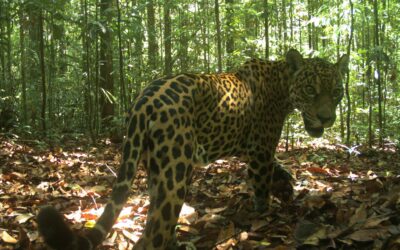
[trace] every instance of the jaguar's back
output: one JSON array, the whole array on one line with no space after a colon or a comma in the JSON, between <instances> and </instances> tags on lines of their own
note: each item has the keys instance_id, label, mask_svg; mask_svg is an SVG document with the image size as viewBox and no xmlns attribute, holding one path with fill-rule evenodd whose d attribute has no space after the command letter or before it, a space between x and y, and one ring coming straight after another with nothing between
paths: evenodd
<instances>
[{"instance_id":1,"label":"jaguar's back","mask_svg":"<svg viewBox=\"0 0 400 250\"><path fill-rule=\"evenodd\" d=\"M248 160L248 173L254 192L254 203L256 211L264 211L268 203L270 182L283 182L285 191L291 194L290 176L274 161L274 153L286 115L295 108L301 109L306 129L312 136L321 136L325 128L330 127L335 119L334 111L343 94L341 82L342 75L347 69L348 57L344 56L336 64L318 63L320 59L303 59L299 52L292 50L286 55L286 61L270 62L255 60L245 63L236 73L212 74L186 74L154 81L142 92L131 109L123 148L122 161L110 200L94 228L88 230L82 235L74 234L54 209L49 207L42 209L38 216L39 229L48 244L55 249L92 249L102 242L112 227L128 197L129 189L139 164L143 164L147 168L150 204L145 231L134 249L177 249L177 244L174 234L176 223L189 186L194 167L221 157L244 155Z\"/></svg>"}]
</instances>

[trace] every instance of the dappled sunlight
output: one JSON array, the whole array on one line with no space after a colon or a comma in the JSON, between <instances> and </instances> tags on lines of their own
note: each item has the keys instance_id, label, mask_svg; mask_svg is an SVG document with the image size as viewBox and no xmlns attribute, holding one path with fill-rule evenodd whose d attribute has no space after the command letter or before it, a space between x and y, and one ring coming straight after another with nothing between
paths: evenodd
<instances>
[{"instance_id":1,"label":"dappled sunlight","mask_svg":"<svg viewBox=\"0 0 400 250\"><path fill-rule=\"evenodd\" d=\"M278 153L279 162L294 176L294 201L285 202L273 197L269 211L262 215L254 212L251 196L253 191L248 184L246 165L237 158L221 159L207 166L196 169L186 202L182 209L177 227L178 237L181 241L192 242L200 249L208 249L225 246L264 246L287 247L300 244L305 245L324 246L333 240L339 245L357 247L391 245L390 237L399 231L399 224L392 218L399 216L397 211L400 189L400 181L397 177L400 173L400 155L392 148L377 151L362 147L357 148L359 154L349 154L348 150L340 145L332 145L323 140L318 139L303 147L287 152ZM55 205L73 225L77 229L90 228L101 214L115 178L109 168L115 170L119 164L119 155L118 146L100 144L96 147L82 147L78 150L69 146L62 147L56 152L51 152L32 146L5 139L1 144L0 162L5 166L0 175L0 213L5 215L2 225L14 228L22 227L34 246L40 247L43 243L38 236L34 218L40 206ZM124 208L109 237L100 249L119 245L134 244L141 236L149 206L149 200L146 190L145 172L140 168L132 189L132 194ZM16 242L19 237L15 230L2 232L2 240L9 243ZM95 162L93 158L101 155L101 160Z\"/></svg>"}]
</instances>

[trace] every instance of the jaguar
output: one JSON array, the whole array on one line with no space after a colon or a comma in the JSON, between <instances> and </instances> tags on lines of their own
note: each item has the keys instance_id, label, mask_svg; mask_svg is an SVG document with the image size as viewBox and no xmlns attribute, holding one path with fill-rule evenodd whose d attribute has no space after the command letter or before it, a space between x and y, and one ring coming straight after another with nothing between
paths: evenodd
<instances>
[{"instance_id":1,"label":"jaguar","mask_svg":"<svg viewBox=\"0 0 400 250\"><path fill-rule=\"evenodd\" d=\"M267 210L269 196L275 192L269 183L280 182L291 183L291 176L275 160L274 155L286 116L296 109L301 112L305 129L311 137L321 137L325 129L332 126L336 117L335 110L343 95L343 79L348 70L349 56L344 54L335 64L317 57L305 58L295 49L290 49L283 60L271 61L254 59L245 63L232 73L200 74L182 74L153 81L139 95L129 113L126 135L122 148L122 158L116 181L113 186L111 197L94 227L80 234L73 232L58 211L52 207L45 207L40 210L37 218L39 230L47 245L54 249L86 250L96 248L105 238L116 220L128 197L132 181L139 165L143 165L147 170L150 201L146 224L143 234L133 249L179 249L175 234L175 227L191 181L192 173L195 168L220 158L232 156L242 156L247 159L249 183L254 191L254 209L260 212ZM292 185L284 185L292 195Z\"/></svg>"}]
</instances>

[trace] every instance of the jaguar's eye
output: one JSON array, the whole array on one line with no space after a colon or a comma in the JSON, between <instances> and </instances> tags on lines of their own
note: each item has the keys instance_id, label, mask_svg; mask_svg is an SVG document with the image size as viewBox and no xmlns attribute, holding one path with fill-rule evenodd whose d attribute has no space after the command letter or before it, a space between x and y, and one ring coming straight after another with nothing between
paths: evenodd
<instances>
[{"instance_id":1,"label":"jaguar's eye","mask_svg":"<svg viewBox=\"0 0 400 250\"><path fill-rule=\"evenodd\" d=\"M310 96L314 96L316 95L316 91L314 87L310 85L306 85L304 90L306 94Z\"/></svg>"}]
</instances>

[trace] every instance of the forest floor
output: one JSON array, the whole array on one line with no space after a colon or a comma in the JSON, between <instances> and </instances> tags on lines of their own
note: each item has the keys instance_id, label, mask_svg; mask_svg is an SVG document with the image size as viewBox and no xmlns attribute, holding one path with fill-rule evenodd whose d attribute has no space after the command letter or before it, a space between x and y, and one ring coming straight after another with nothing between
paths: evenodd
<instances>
[{"instance_id":1,"label":"forest floor","mask_svg":"<svg viewBox=\"0 0 400 250\"><path fill-rule=\"evenodd\" d=\"M177 230L179 240L193 243L199 249L347 249L400 249L400 155L393 146L383 150L369 149L362 147L350 151L341 146L316 143L311 143L304 147L285 152L281 149L277 156L294 178L294 200L283 203L274 197L268 212L261 214L254 212L250 189L246 182L246 165L236 159L222 160L196 170L187 200L181 213ZM0 135L0 249L43 249L43 242L38 233L35 215L41 206L51 205L64 214L74 229L80 229L92 226L110 194L111 186L120 162L120 146L103 141L94 146L82 138L66 138L57 146L38 141ZM108 238L99 249L131 249L142 233L149 204L146 189L146 172L140 168L132 188L132 194Z\"/></svg>"}]
</instances>

